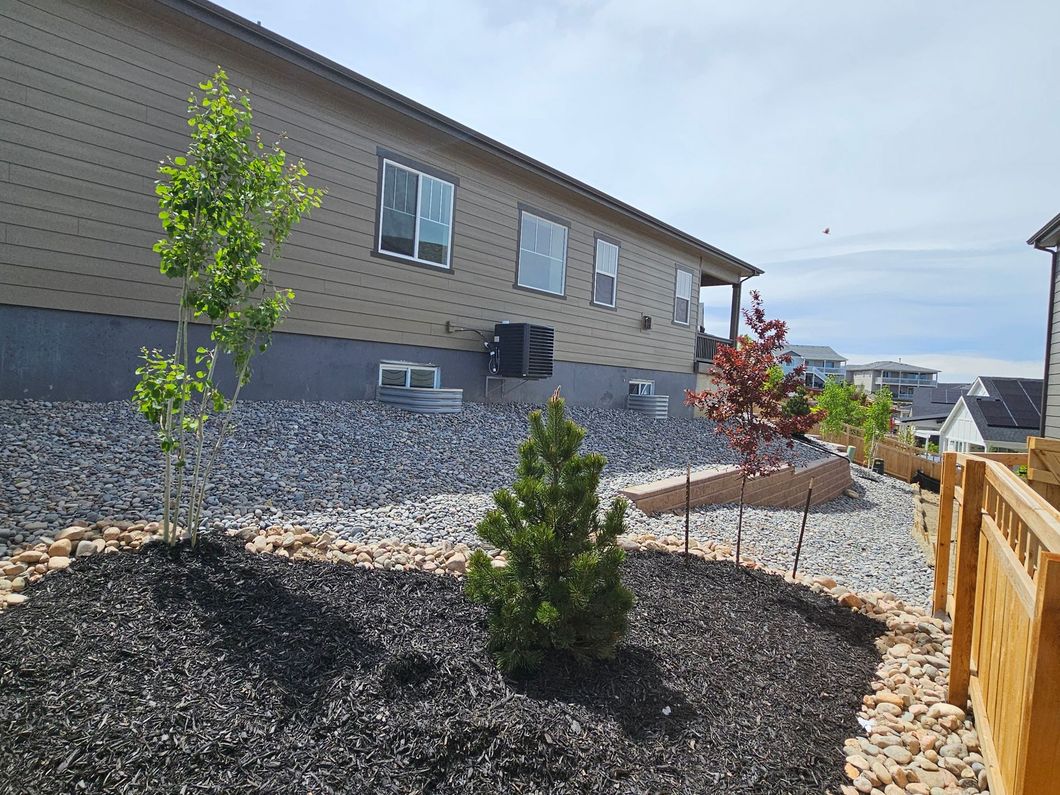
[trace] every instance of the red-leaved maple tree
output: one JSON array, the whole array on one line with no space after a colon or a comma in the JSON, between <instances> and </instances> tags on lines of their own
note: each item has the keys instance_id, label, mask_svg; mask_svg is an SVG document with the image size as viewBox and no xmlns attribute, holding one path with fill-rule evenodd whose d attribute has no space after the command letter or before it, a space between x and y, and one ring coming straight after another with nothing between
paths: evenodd
<instances>
[{"instance_id":1,"label":"red-leaved maple tree","mask_svg":"<svg viewBox=\"0 0 1060 795\"><path fill-rule=\"evenodd\" d=\"M790 354L783 353L787 343L787 324L783 320L766 318L760 293L751 291L751 309L743 309L743 316L752 333L739 338L737 346L719 345L714 358L713 391L695 392L686 389L686 403L703 411L707 418L713 420L739 457L738 466L742 475L739 516L736 541L736 561L740 560L744 498L747 479L776 469L788 462L785 450L793 447L792 435L810 430L820 417L792 415L784 412L784 404L802 382L806 366L801 364L781 378L778 367L792 363Z\"/></svg>"}]
</instances>

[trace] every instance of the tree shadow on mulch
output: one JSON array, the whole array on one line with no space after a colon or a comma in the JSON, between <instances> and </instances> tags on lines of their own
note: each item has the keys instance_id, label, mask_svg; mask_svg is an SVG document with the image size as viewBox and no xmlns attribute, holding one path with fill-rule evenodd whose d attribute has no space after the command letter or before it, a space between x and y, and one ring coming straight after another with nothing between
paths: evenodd
<instances>
[{"instance_id":1,"label":"tree shadow on mulch","mask_svg":"<svg viewBox=\"0 0 1060 795\"><path fill-rule=\"evenodd\" d=\"M242 562L232 562L230 554L216 541L203 540L194 551L185 542L169 550L159 545L152 552L169 558L176 575L153 583L152 592L159 610L172 613L191 612L212 647L222 652L234 666L265 678L282 694L288 706L310 716L318 705L319 683L339 671L360 671L377 665L381 649L366 639L357 622L303 590L289 588L275 575L263 572L249 556ZM188 611L189 602L198 608Z\"/></svg>"},{"instance_id":2,"label":"tree shadow on mulch","mask_svg":"<svg viewBox=\"0 0 1060 795\"><path fill-rule=\"evenodd\" d=\"M541 701L560 701L585 707L602 718L615 721L630 739L639 742L677 733L691 716L691 710L684 695L669 685L657 654L641 646L623 644L613 659L600 662L583 662L562 656L549 658L531 675L509 680L510 687L530 698Z\"/></svg>"}]
</instances>

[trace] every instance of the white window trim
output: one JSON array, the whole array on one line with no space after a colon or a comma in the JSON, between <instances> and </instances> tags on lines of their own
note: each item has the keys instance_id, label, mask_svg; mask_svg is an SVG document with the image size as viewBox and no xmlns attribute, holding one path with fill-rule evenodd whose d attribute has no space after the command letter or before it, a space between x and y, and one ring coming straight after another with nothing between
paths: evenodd
<instances>
[{"instance_id":1,"label":"white window trim","mask_svg":"<svg viewBox=\"0 0 1060 795\"><path fill-rule=\"evenodd\" d=\"M403 387L407 388L411 388L411 370L431 370L434 374L434 383L432 388L436 389L440 388L440 367L432 365L422 365L413 363L401 362L380 362L377 381L377 386L383 386L382 379L384 370L405 370L405 382Z\"/></svg>"},{"instance_id":2,"label":"white window trim","mask_svg":"<svg viewBox=\"0 0 1060 795\"><path fill-rule=\"evenodd\" d=\"M565 296L567 260L568 261L570 229L564 224L546 217L527 209L519 209L519 226L520 234L518 247L516 268L517 272L516 285L525 289L557 296ZM548 223L564 230L564 245L562 265L561 290L558 292L522 283L522 269L521 265L523 248L523 244L521 231L524 216L529 216L540 222ZM530 251L529 253L535 254L538 252Z\"/></svg>"},{"instance_id":3,"label":"white window trim","mask_svg":"<svg viewBox=\"0 0 1060 795\"><path fill-rule=\"evenodd\" d=\"M456 185L443 178L417 169L392 159L383 157L382 161L378 195L378 231L375 249L381 254L444 270L451 270L453 225L455 220ZM385 169L388 164L417 175L417 196L413 245L414 251L418 251L420 242L421 205L423 194L420 179L425 176L449 185L452 190L452 205L450 209L450 221L448 227L448 237L446 249L446 260L444 264L384 249L382 244L383 230L383 195L385 188Z\"/></svg>"},{"instance_id":4,"label":"white window trim","mask_svg":"<svg viewBox=\"0 0 1060 795\"><path fill-rule=\"evenodd\" d=\"M621 256L621 246L617 242L601 237L595 238L594 253L594 261L592 285L592 303L595 305L610 308L616 308L617 300L617 290L618 270L619 260ZM616 252L615 273L611 274L604 272L599 269L599 249L601 243L605 244L614 248ZM612 293L612 302L609 303L597 300L596 287L596 275L599 273L611 277L614 281Z\"/></svg>"},{"instance_id":5,"label":"white window trim","mask_svg":"<svg viewBox=\"0 0 1060 795\"><path fill-rule=\"evenodd\" d=\"M634 384L638 386L638 391L634 392L630 390L629 395L648 395L653 396L655 393L655 380L639 379L631 379L628 383L631 388ZM644 386L646 384L650 389L646 392L640 391L639 387Z\"/></svg>"},{"instance_id":6,"label":"white window trim","mask_svg":"<svg viewBox=\"0 0 1060 795\"><path fill-rule=\"evenodd\" d=\"M677 325L690 326L692 317L691 313L692 295L695 291L695 276L693 272L678 265L675 269L675 277L673 299L674 299L672 315L672 322ZM677 318L677 306L676 302L678 298L685 299L678 292L680 280L680 274L685 273L690 278L689 294L687 298L687 307L685 319L682 321Z\"/></svg>"}]
</instances>

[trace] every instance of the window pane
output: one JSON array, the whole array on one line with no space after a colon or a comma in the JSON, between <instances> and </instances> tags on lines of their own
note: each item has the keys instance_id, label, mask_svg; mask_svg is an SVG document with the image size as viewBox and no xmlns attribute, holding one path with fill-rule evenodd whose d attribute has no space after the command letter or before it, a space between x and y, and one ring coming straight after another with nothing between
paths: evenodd
<instances>
[{"instance_id":1,"label":"window pane","mask_svg":"<svg viewBox=\"0 0 1060 795\"><path fill-rule=\"evenodd\" d=\"M598 303L613 307L615 303L615 277L599 272L595 274L595 289L594 300Z\"/></svg>"},{"instance_id":2,"label":"window pane","mask_svg":"<svg viewBox=\"0 0 1060 795\"><path fill-rule=\"evenodd\" d=\"M567 229L563 226L549 223L552 227L551 246L551 257L561 260L565 259Z\"/></svg>"},{"instance_id":3,"label":"window pane","mask_svg":"<svg viewBox=\"0 0 1060 795\"><path fill-rule=\"evenodd\" d=\"M689 319L689 301L685 298L675 297L675 303L674 320L679 323L687 324Z\"/></svg>"},{"instance_id":4,"label":"window pane","mask_svg":"<svg viewBox=\"0 0 1060 795\"><path fill-rule=\"evenodd\" d=\"M407 369L403 368L383 368L380 372L380 384L386 386L406 386Z\"/></svg>"},{"instance_id":5,"label":"window pane","mask_svg":"<svg viewBox=\"0 0 1060 795\"><path fill-rule=\"evenodd\" d=\"M546 222L538 220L536 223L537 227L537 234L536 245L533 250L540 254L547 256L551 255L551 247L553 232L552 226Z\"/></svg>"},{"instance_id":6,"label":"window pane","mask_svg":"<svg viewBox=\"0 0 1060 795\"><path fill-rule=\"evenodd\" d=\"M520 248L529 251L534 251L536 246L536 235L537 229L536 220L528 214L524 213L522 215L520 238Z\"/></svg>"},{"instance_id":7,"label":"window pane","mask_svg":"<svg viewBox=\"0 0 1060 795\"><path fill-rule=\"evenodd\" d=\"M563 226L524 212L522 216L521 225L518 284L563 295L564 285L567 229Z\"/></svg>"},{"instance_id":8,"label":"window pane","mask_svg":"<svg viewBox=\"0 0 1060 795\"><path fill-rule=\"evenodd\" d=\"M414 256L415 216L417 181L416 175L387 161L384 165L380 250L410 256Z\"/></svg>"},{"instance_id":9,"label":"window pane","mask_svg":"<svg viewBox=\"0 0 1060 795\"><path fill-rule=\"evenodd\" d=\"M688 300L691 298L692 280L692 275L686 271L677 271L677 283L676 295L681 298Z\"/></svg>"},{"instance_id":10,"label":"window pane","mask_svg":"<svg viewBox=\"0 0 1060 795\"><path fill-rule=\"evenodd\" d=\"M448 184L434 178L424 175L421 179L423 195L421 202L420 233L418 255L419 259L447 265L451 230L452 206L452 188Z\"/></svg>"},{"instance_id":11,"label":"window pane","mask_svg":"<svg viewBox=\"0 0 1060 795\"><path fill-rule=\"evenodd\" d=\"M546 257L534 252L523 250L520 257L519 274L519 283L524 286L556 292L552 287L551 273L553 261Z\"/></svg>"},{"instance_id":12,"label":"window pane","mask_svg":"<svg viewBox=\"0 0 1060 795\"><path fill-rule=\"evenodd\" d=\"M421 220L420 229L420 241L418 251L419 258L425 260L441 264L447 264L448 251L449 229L447 225L439 224L432 221Z\"/></svg>"},{"instance_id":13,"label":"window pane","mask_svg":"<svg viewBox=\"0 0 1060 795\"><path fill-rule=\"evenodd\" d=\"M435 382L435 370L427 368L410 368L410 381L409 385L414 388L434 388Z\"/></svg>"},{"instance_id":14,"label":"window pane","mask_svg":"<svg viewBox=\"0 0 1060 795\"><path fill-rule=\"evenodd\" d=\"M617 274L618 246L603 240L598 240L596 254L596 270L614 277Z\"/></svg>"}]
</instances>

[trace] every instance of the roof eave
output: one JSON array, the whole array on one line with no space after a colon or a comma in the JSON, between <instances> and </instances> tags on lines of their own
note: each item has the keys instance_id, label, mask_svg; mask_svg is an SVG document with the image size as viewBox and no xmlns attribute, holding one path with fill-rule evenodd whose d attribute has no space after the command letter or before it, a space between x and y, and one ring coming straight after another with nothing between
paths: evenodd
<instances>
[{"instance_id":1,"label":"roof eave","mask_svg":"<svg viewBox=\"0 0 1060 795\"><path fill-rule=\"evenodd\" d=\"M1056 246L1060 243L1060 214L1059 213L1028 239L1027 243L1037 248L1044 248Z\"/></svg>"},{"instance_id":2,"label":"roof eave","mask_svg":"<svg viewBox=\"0 0 1060 795\"><path fill-rule=\"evenodd\" d=\"M435 111L303 46L207 0L159 0L162 4L280 57L348 89L379 102L408 116L520 166L545 178L681 241L705 254L712 255L743 272L747 278L764 274L763 270L618 199Z\"/></svg>"}]
</instances>

